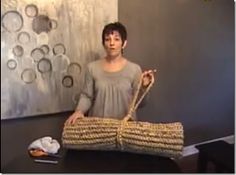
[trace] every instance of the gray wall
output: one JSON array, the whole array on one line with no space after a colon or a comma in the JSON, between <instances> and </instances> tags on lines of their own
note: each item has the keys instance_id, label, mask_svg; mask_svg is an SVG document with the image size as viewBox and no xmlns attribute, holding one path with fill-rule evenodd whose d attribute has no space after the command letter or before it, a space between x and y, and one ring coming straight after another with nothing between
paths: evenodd
<instances>
[{"instance_id":1,"label":"gray wall","mask_svg":"<svg viewBox=\"0 0 236 175\"><path fill-rule=\"evenodd\" d=\"M119 20L127 26L128 34L128 44L125 53L126 57L140 64L144 69L155 68L158 70L156 77L156 82L152 90L148 105L139 112L139 119L157 122L168 122L179 121L183 123L185 132L185 145L192 144L233 134L234 130L234 64L235 66L234 57L234 0L214 0L210 1L198 0L119 0Z\"/></svg>"},{"instance_id":2,"label":"gray wall","mask_svg":"<svg viewBox=\"0 0 236 175\"><path fill-rule=\"evenodd\" d=\"M156 82L150 93L149 103L143 108L138 113L140 120L156 122L170 122L179 121L183 123L185 131L185 146L204 141L234 134L234 37L234 4L233 0L213 0L208 2L197 0L119 0L119 18L127 27L129 33L128 40L128 46L125 52L125 56L131 60L137 62L145 69L150 68L154 68L158 69L157 78ZM35 139L47 135L60 140L63 123L70 113L59 114L20 119L1 121L1 168L13 160L20 154L27 151L27 146Z\"/></svg>"}]
</instances>

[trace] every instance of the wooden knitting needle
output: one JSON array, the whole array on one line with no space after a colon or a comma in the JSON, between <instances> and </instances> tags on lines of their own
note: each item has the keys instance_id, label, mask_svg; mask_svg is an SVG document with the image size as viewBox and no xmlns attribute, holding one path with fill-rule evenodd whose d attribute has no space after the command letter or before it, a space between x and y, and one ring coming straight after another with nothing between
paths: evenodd
<instances>
[{"instance_id":1,"label":"wooden knitting needle","mask_svg":"<svg viewBox=\"0 0 236 175\"><path fill-rule=\"evenodd\" d=\"M53 164L57 164L58 162L59 161L53 160L47 160L39 159L35 159L34 162L41 163Z\"/></svg>"}]
</instances>

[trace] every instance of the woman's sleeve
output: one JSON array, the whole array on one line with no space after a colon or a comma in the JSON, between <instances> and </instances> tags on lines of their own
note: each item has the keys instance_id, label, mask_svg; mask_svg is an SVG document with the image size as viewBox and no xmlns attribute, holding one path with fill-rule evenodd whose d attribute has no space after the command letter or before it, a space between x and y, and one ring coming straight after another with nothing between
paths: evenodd
<instances>
[{"instance_id":1,"label":"woman's sleeve","mask_svg":"<svg viewBox=\"0 0 236 175\"><path fill-rule=\"evenodd\" d=\"M87 112L89 109L91 107L94 96L94 82L93 78L90 73L88 67L85 73L85 79L84 83L80 96L78 104L76 108L76 110L78 110L82 112L83 114L87 113Z\"/></svg>"},{"instance_id":2,"label":"woman's sleeve","mask_svg":"<svg viewBox=\"0 0 236 175\"><path fill-rule=\"evenodd\" d=\"M138 86L142 72L141 68L140 67L139 65L135 71L135 73L133 83L133 96L135 94L138 89Z\"/></svg>"}]
</instances>

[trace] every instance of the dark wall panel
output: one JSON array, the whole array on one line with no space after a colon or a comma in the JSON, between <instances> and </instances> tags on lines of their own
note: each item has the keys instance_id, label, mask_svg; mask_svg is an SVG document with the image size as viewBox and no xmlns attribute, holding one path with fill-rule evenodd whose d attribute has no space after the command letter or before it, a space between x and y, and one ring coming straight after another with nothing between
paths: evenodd
<instances>
[{"instance_id":1,"label":"dark wall panel","mask_svg":"<svg viewBox=\"0 0 236 175\"><path fill-rule=\"evenodd\" d=\"M140 64L144 69L155 68L158 70L156 77L156 83L151 91L149 102L146 107L139 110L139 119L156 122L170 122L179 121L183 123L185 131L185 145L188 145L208 140L222 137L230 135L234 133L234 75L234 37L234 0L229 0L225 1L219 0L206 1L202 0L132 0L128 1L124 0L119 0L119 20L127 26L128 34L128 44L124 55L131 60Z\"/></svg>"}]
</instances>

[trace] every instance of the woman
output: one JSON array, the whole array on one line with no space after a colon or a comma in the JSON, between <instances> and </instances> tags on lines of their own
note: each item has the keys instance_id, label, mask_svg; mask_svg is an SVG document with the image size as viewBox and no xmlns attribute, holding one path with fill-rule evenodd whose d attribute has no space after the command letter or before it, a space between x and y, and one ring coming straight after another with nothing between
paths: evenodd
<instances>
[{"instance_id":1,"label":"woman","mask_svg":"<svg viewBox=\"0 0 236 175\"><path fill-rule=\"evenodd\" d=\"M102 35L102 43L105 49L106 53L106 57L88 64L85 76L85 82L84 87L81 93L79 101L77 107L75 111L67 120L65 124L74 124L77 118L83 116L87 111L89 116L104 117L111 117L121 119L127 115L131 101L135 92L137 89L139 80L142 73L140 66L132 62L127 60L122 54L123 50L126 46L127 42L127 35L126 28L118 22L108 24L104 27ZM142 86L145 87L152 81L154 80L153 72L151 70L143 72L143 79Z\"/></svg>"}]
</instances>

